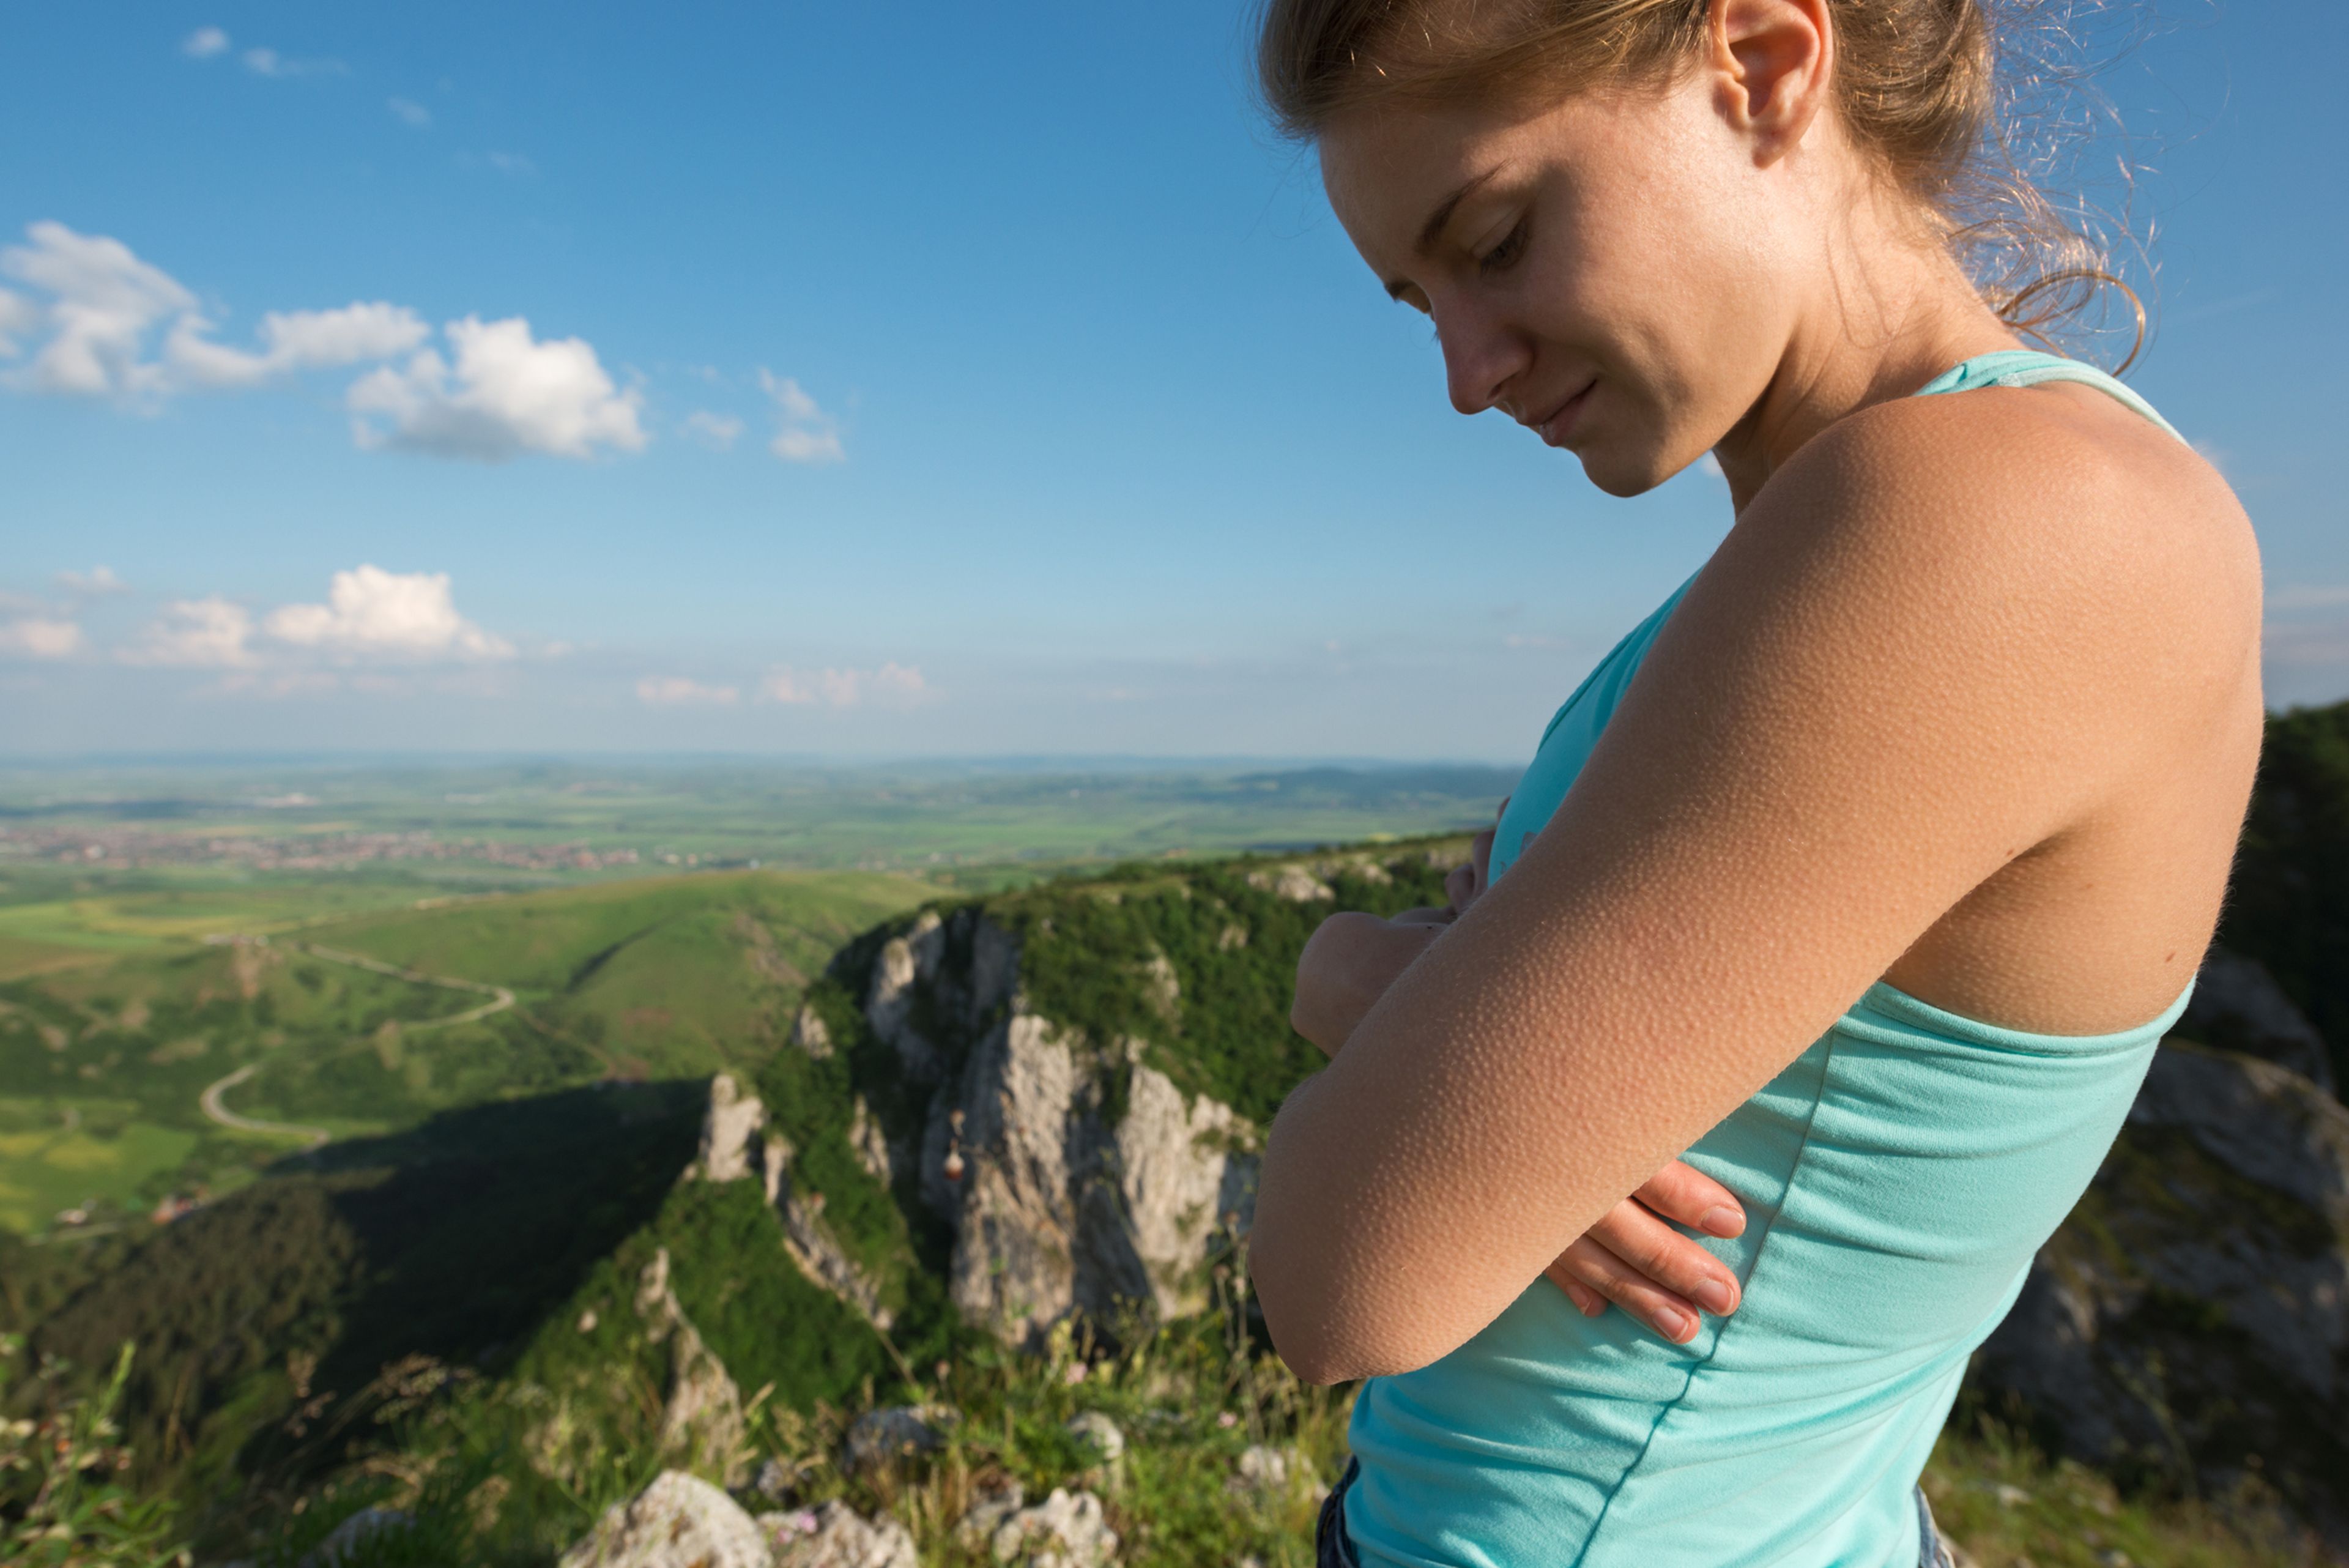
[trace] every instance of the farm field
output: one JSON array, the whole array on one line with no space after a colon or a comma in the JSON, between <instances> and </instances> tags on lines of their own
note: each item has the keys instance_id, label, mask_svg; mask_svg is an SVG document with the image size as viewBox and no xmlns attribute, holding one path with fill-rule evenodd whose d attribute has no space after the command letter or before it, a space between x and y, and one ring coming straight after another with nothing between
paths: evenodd
<instances>
[{"instance_id":1,"label":"farm field","mask_svg":"<svg viewBox=\"0 0 2349 1568\"><path fill-rule=\"evenodd\" d=\"M431 769L309 764L0 769L0 867L36 866L54 871L183 870L191 867L408 877L445 886L508 888L722 865L907 870L986 883L1089 863L1360 841L1381 833L1445 830L1485 822L1515 774L1479 766L1268 767L1136 764L928 764L861 770L728 762L665 763L469 763Z\"/></svg>"}]
</instances>

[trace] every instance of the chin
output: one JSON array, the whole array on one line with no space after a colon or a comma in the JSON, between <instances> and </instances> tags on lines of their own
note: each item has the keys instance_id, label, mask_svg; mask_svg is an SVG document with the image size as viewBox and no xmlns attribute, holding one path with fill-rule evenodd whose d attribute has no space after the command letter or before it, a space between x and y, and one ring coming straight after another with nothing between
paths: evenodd
<instances>
[{"instance_id":1,"label":"chin","mask_svg":"<svg viewBox=\"0 0 2349 1568\"><path fill-rule=\"evenodd\" d=\"M1655 452L1627 453L1618 450L1599 448L1577 454L1590 483L1604 493L1619 498L1632 498L1658 487L1675 472L1662 463Z\"/></svg>"}]
</instances>

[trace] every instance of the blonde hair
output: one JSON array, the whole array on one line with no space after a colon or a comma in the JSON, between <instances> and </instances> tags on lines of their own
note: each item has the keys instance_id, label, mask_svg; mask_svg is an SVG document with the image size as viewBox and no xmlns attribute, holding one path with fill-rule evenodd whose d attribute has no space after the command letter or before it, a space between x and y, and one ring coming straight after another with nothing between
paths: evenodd
<instances>
[{"instance_id":1,"label":"blonde hair","mask_svg":"<svg viewBox=\"0 0 2349 1568\"><path fill-rule=\"evenodd\" d=\"M2014 329L2043 342L2091 331L2085 317L2108 287L2123 295L2135 316L2137 340L2120 368L2134 360L2146 331L2137 295L2116 275L2100 224L2081 202L2061 209L2025 166L2053 162L2045 116L2034 116L2043 145L2025 157L2006 125L2017 99L2067 84L2044 54L2010 68L2010 41L2066 33L2047 0L1826 0L1837 43L1836 107L1853 140L1895 186L1913 198L1991 307ZM1265 0L1257 57L1260 90L1275 123L1288 136L1312 140L1340 113L1369 104L1398 102L1423 107L1577 90L1596 84L1661 85L1683 67L1705 40L1713 0Z\"/></svg>"}]
</instances>

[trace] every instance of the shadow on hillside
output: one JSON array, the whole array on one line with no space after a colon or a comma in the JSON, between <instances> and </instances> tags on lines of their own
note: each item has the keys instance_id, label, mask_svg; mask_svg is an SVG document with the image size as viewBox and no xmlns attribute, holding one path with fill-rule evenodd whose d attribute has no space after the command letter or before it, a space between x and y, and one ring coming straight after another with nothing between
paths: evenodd
<instances>
[{"instance_id":1,"label":"shadow on hillside","mask_svg":"<svg viewBox=\"0 0 2349 1568\"><path fill-rule=\"evenodd\" d=\"M264 1179L164 1230L42 1325L35 1348L95 1369L127 1340L139 1348L125 1412L142 1467L225 1480L228 1468L252 1472L324 1457L317 1425L300 1414L344 1406L395 1365L420 1356L456 1367L492 1366L575 1292L595 1263L654 1215L695 1149L706 1083L610 1085L442 1113L403 1133L342 1143L276 1164Z\"/></svg>"},{"instance_id":2,"label":"shadow on hillside","mask_svg":"<svg viewBox=\"0 0 2349 1568\"><path fill-rule=\"evenodd\" d=\"M349 1301L340 1338L317 1368L316 1385L346 1391L360 1386L398 1356L418 1355L468 1364L492 1360L574 1292L595 1262L653 1217L695 1149L708 1085L697 1081L607 1085L443 1113L404 1133L333 1146L281 1165L288 1174L312 1169L325 1179L363 1178L337 1193L336 1207L362 1244L367 1276Z\"/></svg>"}]
</instances>

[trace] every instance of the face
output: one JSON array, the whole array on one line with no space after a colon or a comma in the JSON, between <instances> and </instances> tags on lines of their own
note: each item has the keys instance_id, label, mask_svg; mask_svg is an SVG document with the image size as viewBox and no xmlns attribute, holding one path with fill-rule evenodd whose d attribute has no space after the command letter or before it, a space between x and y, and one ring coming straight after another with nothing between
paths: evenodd
<instances>
[{"instance_id":1,"label":"face","mask_svg":"<svg viewBox=\"0 0 2349 1568\"><path fill-rule=\"evenodd\" d=\"M1319 153L1331 204L1357 247L1392 297L1432 317L1443 349L1452 402L1464 414L1495 407L1581 460L1592 482L1615 495L1634 495L1671 477L1720 441L1757 404L1776 373L1792 330L1800 274L1785 214L1750 147L1717 112L1702 72L1673 87L1576 96L1526 116L1466 110L1359 109L1324 132Z\"/></svg>"}]
</instances>

